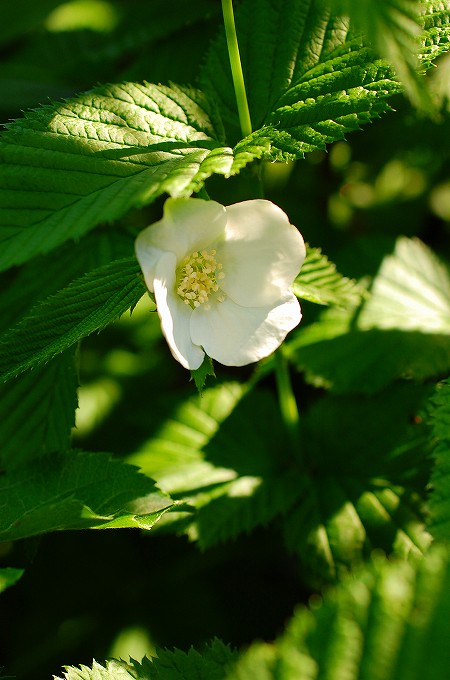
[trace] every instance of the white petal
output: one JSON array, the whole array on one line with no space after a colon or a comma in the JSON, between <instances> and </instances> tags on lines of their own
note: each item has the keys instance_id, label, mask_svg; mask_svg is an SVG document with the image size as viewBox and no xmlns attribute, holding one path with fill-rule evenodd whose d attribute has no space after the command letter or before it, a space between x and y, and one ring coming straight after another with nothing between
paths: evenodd
<instances>
[{"instance_id":1,"label":"white petal","mask_svg":"<svg viewBox=\"0 0 450 680\"><path fill-rule=\"evenodd\" d=\"M238 304L251 307L269 305L277 301L292 284L299 272L305 257L305 247L303 239L298 230L290 223L285 213L270 201L258 199L235 204L227 207L227 224L225 234L225 242L217 247L217 260L222 263L225 277L221 283L222 289Z\"/></svg>"},{"instance_id":2,"label":"white petal","mask_svg":"<svg viewBox=\"0 0 450 680\"><path fill-rule=\"evenodd\" d=\"M161 327L170 349L175 359L181 363L183 367L192 370L199 368L204 358L203 350L192 342L190 334L190 320L192 313L191 307L184 304L175 291L176 272L176 256L172 253L165 253L160 258L156 266L154 282L154 290L158 313L161 320Z\"/></svg>"},{"instance_id":3,"label":"white petal","mask_svg":"<svg viewBox=\"0 0 450 680\"><path fill-rule=\"evenodd\" d=\"M163 218L145 229L138 235L135 246L137 258L144 272L147 287L152 291L156 265L163 251L175 253L178 262L186 256L197 250L202 250L222 239L226 224L226 216L225 207L214 201L206 201L201 199L181 198L168 198L164 205Z\"/></svg>"},{"instance_id":4,"label":"white petal","mask_svg":"<svg viewBox=\"0 0 450 680\"><path fill-rule=\"evenodd\" d=\"M287 334L291 330L300 322L301 316L300 305L294 295L289 290L277 304L266 307L242 307L228 298L224 302L212 304L209 310L202 305L194 310L190 319L191 339L197 345L201 345L207 354L221 363L230 366L242 366L259 360L267 356L279 347Z\"/></svg>"}]
</instances>

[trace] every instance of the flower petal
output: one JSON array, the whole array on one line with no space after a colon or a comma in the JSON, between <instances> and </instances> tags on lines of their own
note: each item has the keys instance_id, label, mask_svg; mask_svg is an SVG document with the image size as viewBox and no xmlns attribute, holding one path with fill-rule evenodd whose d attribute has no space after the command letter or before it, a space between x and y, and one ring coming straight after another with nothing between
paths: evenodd
<instances>
[{"instance_id":1,"label":"flower petal","mask_svg":"<svg viewBox=\"0 0 450 680\"><path fill-rule=\"evenodd\" d=\"M223 237L226 224L226 214L225 207L214 201L206 201L201 199L181 198L168 198L164 205L163 218L145 229L138 236L136 242L136 256L144 272L147 286L152 292L156 265L163 251L175 253L178 262L183 258L196 250L202 250Z\"/></svg>"},{"instance_id":2,"label":"flower petal","mask_svg":"<svg viewBox=\"0 0 450 680\"><path fill-rule=\"evenodd\" d=\"M287 334L291 330L300 322L301 316L300 306L297 298L288 290L277 304L264 307L243 307L228 298L224 302L214 304L208 309L203 305L193 310L190 321L190 332L192 340L196 345L201 345L207 354L221 363L230 366L242 366L259 360L267 356L279 347Z\"/></svg>"},{"instance_id":3,"label":"flower petal","mask_svg":"<svg viewBox=\"0 0 450 680\"><path fill-rule=\"evenodd\" d=\"M217 247L217 260L222 263L225 276L220 286L234 302L246 307L270 305L278 300L292 284L299 272L305 257L305 246L302 237L297 229L289 223L287 215L278 207L267 200L258 199L235 204L227 207L227 223L224 242Z\"/></svg>"},{"instance_id":4,"label":"flower petal","mask_svg":"<svg viewBox=\"0 0 450 680\"><path fill-rule=\"evenodd\" d=\"M163 332L174 358L186 368L192 370L199 368L204 358L203 350L192 342L190 334L190 320L192 313L191 307L184 304L175 292L176 270L176 256L172 253L163 253L155 267L154 288L155 298Z\"/></svg>"}]
</instances>

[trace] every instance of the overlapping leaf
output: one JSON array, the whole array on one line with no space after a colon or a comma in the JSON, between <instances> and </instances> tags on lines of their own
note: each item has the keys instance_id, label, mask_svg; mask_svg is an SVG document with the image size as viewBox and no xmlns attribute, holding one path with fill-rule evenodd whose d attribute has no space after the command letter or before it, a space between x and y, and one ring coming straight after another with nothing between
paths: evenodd
<instances>
[{"instance_id":1,"label":"overlapping leaf","mask_svg":"<svg viewBox=\"0 0 450 680\"><path fill-rule=\"evenodd\" d=\"M0 143L0 269L24 262L37 254L46 252L67 240L77 238L98 224L115 220L131 208L148 204L165 191L176 196L190 194L201 187L205 179L214 173L233 175L262 151L255 146L235 155L231 149L223 146L220 120L200 92L181 88L127 83L101 87L65 103L43 107L10 125Z\"/></svg>"},{"instance_id":2,"label":"overlapping leaf","mask_svg":"<svg viewBox=\"0 0 450 680\"><path fill-rule=\"evenodd\" d=\"M272 645L256 643L245 652L232 671L226 676L227 680L250 680L254 678L293 680L316 680L320 678L355 680L419 680L425 677L435 680L447 680L450 661L450 652L447 644L448 614L450 603L450 573L448 555L436 550L415 566L404 562L390 563L381 558L354 578L345 581L337 588L324 596L323 601L311 610L299 609L284 634Z\"/></svg>"},{"instance_id":3,"label":"overlapping leaf","mask_svg":"<svg viewBox=\"0 0 450 680\"><path fill-rule=\"evenodd\" d=\"M318 587L325 580L336 580L344 572L363 562L375 548L405 557L411 554L420 555L429 543L429 537L425 531L422 504L428 477L428 468L425 462L428 428L415 421L430 390L401 385L373 398L342 398L324 397L316 402L304 417L304 433L302 446L307 467L312 472L299 500L288 512L284 520L285 537L289 549L297 553L302 563L302 572Z\"/></svg>"},{"instance_id":4,"label":"overlapping leaf","mask_svg":"<svg viewBox=\"0 0 450 680\"><path fill-rule=\"evenodd\" d=\"M171 419L167 420L153 438L146 442L138 452L129 458L130 462L140 466L144 472L156 480L160 488L174 497L186 501L198 510L195 514L181 516L180 525L187 529L191 537L197 539L202 547L211 546L266 523L279 514L284 512L302 492L302 477L285 461L289 455L276 405L268 393L252 393L245 398L245 390L236 384L225 385L204 390L201 397L193 397L180 407ZM258 413L259 428L254 427L254 413Z\"/></svg>"},{"instance_id":5,"label":"overlapping leaf","mask_svg":"<svg viewBox=\"0 0 450 680\"><path fill-rule=\"evenodd\" d=\"M139 268L134 257L114 262L96 270L73 282L53 296L35 305L26 317L14 328L0 337L0 378L5 380L52 358L95 330L99 330L134 306L146 291L143 281L139 276Z\"/></svg>"},{"instance_id":6,"label":"overlapping leaf","mask_svg":"<svg viewBox=\"0 0 450 680\"><path fill-rule=\"evenodd\" d=\"M158 656L151 659L144 658L141 664L132 660L127 664L122 661L111 660L106 662L105 667L94 661L92 668L85 666L67 668L61 679L54 676L55 680L182 680L225 680L228 672L237 656L230 648L219 640L215 639L200 653L192 648L187 653L177 649L171 651L163 649L158 650Z\"/></svg>"},{"instance_id":7,"label":"overlapping leaf","mask_svg":"<svg viewBox=\"0 0 450 680\"><path fill-rule=\"evenodd\" d=\"M90 528L124 528L135 527L150 529L173 504L170 498L159 491L152 480L141 474L133 467L114 460L106 455L73 451L60 456L52 456L2 476L0 480L0 540L7 541L56 530Z\"/></svg>"},{"instance_id":8,"label":"overlapping leaf","mask_svg":"<svg viewBox=\"0 0 450 680\"><path fill-rule=\"evenodd\" d=\"M386 256L373 283L371 294L360 310L347 311L333 310L324 314L319 322L299 331L291 346L292 356L297 365L306 372L308 379L316 384L326 386L337 392L354 392L373 393L400 377L413 377L420 380L446 373L450 368L450 280L447 268L428 247L416 239L402 237L397 242L393 254Z\"/></svg>"},{"instance_id":9,"label":"overlapping leaf","mask_svg":"<svg viewBox=\"0 0 450 680\"><path fill-rule=\"evenodd\" d=\"M283 634L273 643L256 642L238 656L217 640L206 647L202 654L192 649L188 652L162 650L159 657L138 662L109 661L104 666L95 661L92 667L68 668L60 680L182 680L307 680L317 680L324 677L334 680L419 680L425 677L435 680L447 680L450 661L450 650L446 643L448 630L448 612L450 605L450 572L448 554L435 549L418 563L391 562L379 557L355 577L344 581L310 609L299 608Z\"/></svg>"},{"instance_id":10,"label":"overlapping leaf","mask_svg":"<svg viewBox=\"0 0 450 680\"><path fill-rule=\"evenodd\" d=\"M244 150L247 143L270 146L266 157L272 160L302 157L307 152L320 149L380 115L389 108L388 98L401 90L388 62L378 59L362 40L350 36L348 22L332 13L329 4L317 1L247 0L240 7L236 20L254 133L235 148ZM236 110L225 40L223 36L212 47L203 71L203 83L206 90L212 92L227 117L231 131L237 128ZM423 54L437 54L448 49L450 30L448 24L449 7L441 7L441 14L428 13L425 22ZM428 9L434 8L440 3L429 3Z\"/></svg>"},{"instance_id":11,"label":"overlapping leaf","mask_svg":"<svg viewBox=\"0 0 450 680\"><path fill-rule=\"evenodd\" d=\"M49 363L23 375L5 385L0 385L0 460L4 469L11 469L23 463L52 452L60 452L69 449L71 429L75 423L76 394L77 380L73 351L68 350Z\"/></svg>"}]
</instances>

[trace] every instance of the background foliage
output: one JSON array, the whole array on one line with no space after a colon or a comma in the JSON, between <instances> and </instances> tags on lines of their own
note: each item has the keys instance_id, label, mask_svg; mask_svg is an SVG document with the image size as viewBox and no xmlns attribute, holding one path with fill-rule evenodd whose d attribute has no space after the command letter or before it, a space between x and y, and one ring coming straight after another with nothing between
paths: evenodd
<instances>
[{"instance_id":1,"label":"background foliage","mask_svg":"<svg viewBox=\"0 0 450 680\"><path fill-rule=\"evenodd\" d=\"M78 680L132 678L242 680L247 678L407 680L448 678L450 475L450 279L448 260L450 235L449 86L450 4L445 0L242 0L234 5L253 132L242 140L219 1L20 0L0 5L0 115L5 126L0 139L0 276L2 290L0 324L0 661L6 677ZM261 194L261 182L266 197L281 206L309 243L306 262L294 286L305 316L279 352L256 367L229 370L217 364L199 394L189 376L170 356L133 254L136 233L160 216L165 196L209 195L225 205ZM290 374L300 422L287 424L281 377Z\"/></svg>"}]
</instances>

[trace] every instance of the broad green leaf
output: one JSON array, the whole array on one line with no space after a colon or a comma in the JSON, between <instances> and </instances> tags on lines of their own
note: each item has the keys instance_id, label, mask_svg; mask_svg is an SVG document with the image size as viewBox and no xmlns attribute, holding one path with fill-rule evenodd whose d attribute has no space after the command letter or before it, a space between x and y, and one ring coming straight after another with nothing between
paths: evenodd
<instances>
[{"instance_id":1,"label":"broad green leaf","mask_svg":"<svg viewBox=\"0 0 450 680\"><path fill-rule=\"evenodd\" d=\"M248 144L266 147L265 159L284 160L303 157L305 153L325 148L328 143L338 140L389 109L388 98L401 91L401 86L394 78L392 68L388 62L377 58L373 50L360 39L349 33L349 22L333 14L329 4L317 0L243 0L236 13L236 23L254 133L237 145L236 150L245 150ZM201 78L203 86L219 103L229 125L230 134L238 135L237 114L225 38L223 33L211 47ZM439 18L427 17L423 53L430 54L434 49L436 56L448 47L450 31L444 24L449 15L447 7Z\"/></svg>"},{"instance_id":2,"label":"broad green leaf","mask_svg":"<svg viewBox=\"0 0 450 680\"><path fill-rule=\"evenodd\" d=\"M405 377L421 380L447 373L450 369L450 279L447 267L439 260L430 249L418 240L400 237L393 253L385 257L372 285L370 296L359 310L344 311L335 309L325 312L317 323L299 330L288 346L292 357L297 366L306 372L308 380L337 392L360 392L371 394L381 389L394 380Z\"/></svg>"},{"instance_id":3,"label":"broad green leaf","mask_svg":"<svg viewBox=\"0 0 450 680\"><path fill-rule=\"evenodd\" d=\"M10 124L2 136L0 144L0 270L26 261L37 254L45 253L69 239L76 239L100 223L115 221L131 208L146 205L165 192L175 196L187 196L200 189L206 178L215 172L229 177L263 152L256 145L235 156L231 148L223 146L223 134L219 118L201 92L185 88L126 83L101 87L61 104L45 106Z\"/></svg>"},{"instance_id":4,"label":"broad green leaf","mask_svg":"<svg viewBox=\"0 0 450 680\"><path fill-rule=\"evenodd\" d=\"M356 282L343 276L337 272L335 265L323 254L319 248L308 248L306 258L301 270L292 287L293 292L298 297L322 305L334 305L343 306L358 303L365 294L364 288Z\"/></svg>"},{"instance_id":5,"label":"broad green leaf","mask_svg":"<svg viewBox=\"0 0 450 680\"><path fill-rule=\"evenodd\" d=\"M402 562L390 562L380 557L355 577L347 579L336 588L327 592L311 609L299 608L286 630L273 644L254 643L241 657L232 672L227 675L227 680L252 680L256 677L265 680L315 680L322 678L338 680L420 680L425 677L434 680L447 680L450 663L450 652L448 644L448 614L450 610L450 572L448 555L435 549L415 565Z\"/></svg>"},{"instance_id":6,"label":"broad green leaf","mask_svg":"<svg viewBox=\"0 0 450 680\"><path fill-rule=\"evenodd\" d=\"M107 661L104 667L95 660L91 669L83 665L79 668L67 667L61 679L54 676L54 680L126 680L130 679L139 680L226 680L228 670L230 669L237 654L219 640L215 639L203 649L201 653L192 648L187 653L177 649L171 651L164 649L157 649L157 656L152 659L144 658L142 663L131 660L129 664L115 660Z\"/></svg>"},{"instance_id":7,"label":"broad green leaf","mask_svg":"<svg viewBox=\"0 0 450 680\"><path fill-rule=\"evenodd\" d=\"M201 396L193 397L183 404L138 451L127 460L140 466L146 474L155 479L161 489L173 497L186 502L198 511L193 515L186 512L180 516L179 526L187 530L191 538L198 540L202 548L216 544L268 522L287 509L302 492L302 479L293 467L286 466L287 447L276 404L267 392L246 394L246 389L236 384L226 384L204 390ZM254 428L254 417L258 413L258 428Z\"/></svg>"},{"instance_id":8,"label":"broad green leaf","mask_svg":"<svg viewBox=\"0 0 450 680\"><path fill-rule=\"evenodd\" d=\"M149 529L173 504L169 497L159 491L152 480L138 472L136 468L115 460L104 454L75 452L49 457L4 475L0 479L0 541L13 540L57 530L91 528L140 528Z\"/></svg>"},{"instance_id":9,"label":"broad green leaf","mask_svg":"<svg viewBox=\"0 0 450 680\"><path fill-rule=\"evenodd\" d=\"M39 458L51 452L61 452L69 449L71 428L75 425L75 410L77 405L76 390L78 384L75 367L74 352L69 350L54 359L49 363L19 377L5 385L0 385L0 458L3 469L12 469L35 458Z\"/></svg>"},{"instance_id":10,"label":"broad green leaf","mask_svg":"<svg viewBox=\"0 0 450 680\"><path fill-rule=\"evenodd\" d=\"M146 290L139 273L139 267L134 257L114 262L87 274L49 298L36 304L18 325L0 337L0 378L4 380L17 375L27 369L47 361L66 349L87 335L104 327L136 304Z\"/></svg>"},{"instance_id":11,"label":"broad green leaf","mask_svg":"<svg viewBox=\"0 0 450 680\"><path fill-rule=\"evenodd\" d=\"M17 568L7 567L5 568L0 568L0 593L1 593L8 588L16 584L24 574L24 570Z\"/></svg>"},{"instance_id":12,"label":"broad green leaf","mask_svg":"<svg viewBox=\"0 0 450 680\"><path fill-rule=\"evenodd\" d=\"M365 35L370 43L377 49L378 53L394 66L397 74L411 100L415 105L429 109L431 105L430 96L426 89L426 84L419 74L419 55L421 51L421 45L419 39L424 22L421 14L429 14L442 10L441 14L448 19L450 7L448 4L446 13L443 8L444 3L434 0L369 0L363 4L357 0L332 0L331 5L337 11L349 15L353 25ZM425 25L428 29L438 24L436 16L431 24L429 18Z\"/></svg>"},{"instance_id":13,"label":"broad green leaf","mask_svg":"<svg viewBox=\"0 0 450 680\"><path fill-rule=\"evenodd\" d=\"M13 325L37 302L55 293L86 273L116 260L129 256L134 250L134 238L127 234L116 230L110 229L89 234L77 243L67 243L48 255L37 257L10 275L11 272L2 273L5 282L0 284L3 292L0 307L0 326L5 330Z\"/></svg>"},{"instance_id":14,"label":"broad green leaf","mask_svg":"<svg viewBox=\"0 0 450 680\"><path fill-rule=\"evenodd\" d=\"M447 380L438 386L437 392L432 401L432 420L434 440L435 444L433 450L434 465L430 481L431 491L429 502L429 529L435 539L450 542L450 382Z\"/></svg>"},{"instance_id":15,"label":"broad green leaf","mask_svg":"<svg viewBox=\"0 0 450 680\"><path fill-rule=\"evenodd\" d=\"M428 466L426 462L428 429L420 420L420 413L430 390L412 385L399 385L375 397L324 397L316 401L303 417L303 432L302 447L305 468L311 473L298 500L284 517L284 530L288 548L299 555L302 565L302 573L317 587L325 580L339 579L344 572L362 563L375 548L404 557L422 554L430 541L424 526L423 505L428 475Z\"/></svg>"}]
</instances>

